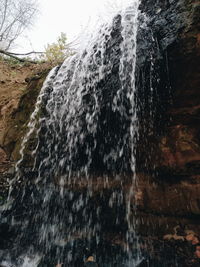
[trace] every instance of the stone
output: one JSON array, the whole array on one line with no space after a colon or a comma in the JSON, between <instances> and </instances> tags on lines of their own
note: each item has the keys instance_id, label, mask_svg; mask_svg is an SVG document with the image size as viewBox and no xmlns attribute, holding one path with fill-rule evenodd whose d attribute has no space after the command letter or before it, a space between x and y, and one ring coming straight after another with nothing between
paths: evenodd
<instances>
[{"instance_id":1,"label":"stone","mask_svg":"<svg viewBox=\"0 0 200 267\"><path fill-rule=\"evenodd\" d=\"M196 257L200 259L200 246L197 246L196 248L195 255Z\"/></svg>"},{"instance_id":2,"label":"stone","mask_svg":"<svg viewBox=\"0 0 200 267\"><path fill-rule=\"evenodd\" d=\"M159 45L159 50L154 49L153 57L155 62L156 68L152 75L156 77L159 72L160 81L155 83L156 93L152 98L151 103L149 100L150 91L147 84L143 83L145 90L139 95L141 103L140 104L139 120L141 127L139 135L140 139L137 152L138 154L137 166L138 172L136 200L139 212L147 216L151 214L154 218L154 224L157 219L157 232L161 231L164 234L163 227L159 226L159 221L170 225L171 231L170 235L174 235L172 230L175 226L169 218L176 217L179 222L189 219L195 229L195 224L199 221L200 215L200 179L200 143L199 139L200 111L199 101L200 97L200 67L199 63L200 59L200 47L199 43L200 25L200 3L195 1L158 1L150 0L148 1L141 1L141 8L152 19L148 20L146 29L139 29L138 37L139 36L138 52L140 68L142 66L143 79L149 79L148 73L146 69L149 63L149 56L145 54L145 50L151 53L152 49L146 40L143 43L140 35L146 30L146 38L148 41L148 25L152 30L153 34ZM153 116L149 116L148 109L152 109ZM156 5L156 9L152 9L152 5ZM166 73L162 73L166 65ZM169 84L165 83L169 78ZM149 219L144 219L145 223ZM165 230L167 233L167 225ZM194 242L198 242L196 238ZM166 57L163 57L163 52Z\"/></svg>"}]
</instances>

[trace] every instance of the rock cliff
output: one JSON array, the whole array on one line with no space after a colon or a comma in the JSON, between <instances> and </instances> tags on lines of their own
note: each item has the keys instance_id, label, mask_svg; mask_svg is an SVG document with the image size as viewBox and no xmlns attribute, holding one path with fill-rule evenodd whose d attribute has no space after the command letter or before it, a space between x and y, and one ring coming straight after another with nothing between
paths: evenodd
<instances>
[{"instance_id":1,"label":"rock cliff","mask_svg":"<svg viewBox=\"0 0 200 267\"><path fill-rule=\"evenodd\" d=\"M151 28L154 38L152 45L156 46L156 54L149 49L150 56L144 54L143 49L138 52L145 63L141 63L144 76L148 78L149 74L146 70L150 57L154 59L155 66L151 67L151 74L156 90L152 95L148 86L144 85L146 91L139 97L142 97L139 104L140 110L140 122L141 126L140 143L138 150L138 192L136 197L139 213L141 213L140 230L146 237L151 236L167 239L178 243L180 247L187 239L186 232L192 230L199 238L200 234L200 152L200 130L199 126L200 114L200 63L200 1L150 1L142 1L141 7L147 14L146 24ZM160 81L155 82L156 72L160 73ZM188 264L179 262L179 266L191 266ZM153 107L153 114L150 115L149 106ZM139 33L139 39L141 34L142 28ZM180 233L177 239L177 232Z\"/></svg>"},{"instance_id":2,"label":"rock cliff","mask_svg":"<svg viewBox=\"0 0 200 267\"><path fill-rule=\"evenodd\" d=\"M42 86L44 80L49 70L48 64L40 64L36 65L30 64L15 64L1 59L0 64L0 134L0 197L2 197L8 186L7 179L11 178L14 170L13 165L19 158L19 151L31 113L33 112L36 100Z\"/></svg>"},{"instance_id":3,"label":"rock cliff","mask_svg":"<svg viewBox=\"0 0 200 267\"><path fill-rule=\"evenodd\" d=\"M137 190L131 206L137 205L138 227L138 233L145 241L143 245L144 251L152 247L152 261L156 258L155 266L161 266L163 257L168 257L168 252L178 257L178 266L194 266L200 262L193 260L194 247L200 242L200 123L200 2L196 0L141 0L140 26L138 34L138 52L137 75L138 95L139 139L137 151ZM42 74L29 81L29 85L17 103L12 104L12 97L8 104L14 106L7 120L1 139L1 159L2 172L7 171L9 159L17 160L21 139L24 134L28 120L46 73ZM106 187L102 177L93 180L94 191L93 202L103 207L102 222L107 240L123 247L125 241L120 239L120 227L114 229L115 220L112 220L112 212L107 203L113 189L123 185L124 195L126 194L130 179L126 177L119 183L111 181ZM74 185L76 191L84 190L88 183L80 180L79 185ZM123 218L119 218L123 232L124 222ZM99 158L97 157L95 164L99 164ZM149 266L145 261L142 266ZM121 217L125 216L122 209ZM5 107L1 107L1 113ZM157 250L159 256L155 255ZM103 135L101 140L105 140ZM188 262L188 259L194 262Z\"/></svg>"},{"instance_id":4,"label":"rock cliff","mask_svg":"<svg viewBox=\"0 0 200 267\"><path fill-rule=\"evenodd\" d=\"M139 164L145 171L146 176L137 180L143 189L143 208L149 211L159 214L177 216L200 216L199 198L200 188L199 180L200 168L200 159L199 118L200 110L199 102L200 96L200 67L199 63L200 57L200 44L199 40L200 28L200 3L196 1L145 1L142 5L142 9L152 18L147 21L147 25L151 28L154 37L157 42L161 59L154 55L155 64L160 65L161 72L164 65L166 69L165 75L160 76L160 80L156 86L157 93L153 95L150 105L147 99L141 99L141 125L145 125L142 129L144 133L141 133L141 142L145 142L145 147L140 148L138 153L140 160ZM145 114L145 109L148 109L147 104L153 108L154 115ZM146 93L146 98L151 98L147 90ZM152 12L152 2L156 8ZM151 123L147 122L151 115ZM148 56L144 61L148 63ZM147 182L149 186L143 186ZM155 76L155 71L151 74ZM153 131L149 133L149 128ZM149 199L145 203L144 199ZM149 138L145 137L149 134Z\"/></svg>"}]
</instances>

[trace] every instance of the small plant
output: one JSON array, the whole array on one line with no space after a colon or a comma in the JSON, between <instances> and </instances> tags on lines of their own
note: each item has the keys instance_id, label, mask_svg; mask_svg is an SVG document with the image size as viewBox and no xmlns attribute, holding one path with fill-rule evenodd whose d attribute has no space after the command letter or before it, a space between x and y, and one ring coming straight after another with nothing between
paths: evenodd
<instances>
[{"instance_id":1,"label":"small plant","mask_svg":"<svg viewBox=\"0 0 200 267\"><path fill-rule=\"evenodd\" d=\"M41 59L46 61L52 64L52 65L56 65L62 63L65 59L73 54L73 52L67 43L67 38L65 33L60 33L62 34L58 37L57 42L50 44L49 43L45 49L45 52Z\"/></svg>"},{"instance_id":2,"label":"small plant","mask_svg":"<svg viewBox=\"0 0 200 267\"><path fill-rule=\"evenodd\" d=\"M11 66L21 66L25 65L25 62L21 62L18 60L14 58L10 57L4 55L3 57L1 54L0 59L0 61L8 64Z\"/></svg>"},{"instance_id":3,"label":"small plant","mask_svg":"<svg viewBox=\"0 0 200 267\"><path fill-rule=\"evenodd\" d=\"M17 76L17 72L15 71L11 71L11 73L10 73L12 78L15 78Z\"/></svg>"}]
</instances>

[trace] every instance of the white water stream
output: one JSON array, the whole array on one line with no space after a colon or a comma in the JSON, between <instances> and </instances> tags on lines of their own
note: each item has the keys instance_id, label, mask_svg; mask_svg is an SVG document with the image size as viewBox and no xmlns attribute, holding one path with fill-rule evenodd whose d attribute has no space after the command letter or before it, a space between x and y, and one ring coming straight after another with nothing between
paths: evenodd
<instances>
[{"instance_id":1,"label":"white water stream","mask_svg":"<svg viewBox=\"0 0 200 267\"><path fill-rule=\"evenodd\" d=\"M23 184L24 177L29 180L28 175L23 169L23 164L26 157L27 146L32 136L37 135L37 144L32 152L34 163L31 172L35 174L32 181L26 180L23 193L20 197L20 202L26 205L26 215L19 220L13 216L12 222L19 225L21 231L17 239L15 252L9 252L19 259L11 259L13 266L49 266L47 262L52 264L52 258L59 262L65 261L66 266L72 263L78 249L77 240L85 240L85 247L89 244L97 250L103 239L106 229L102 220L105 210L113 211L114 223L120 228L121 207L125 204L125 209L127 229L123 237L125 245L123 249L128 255L123 266L137 266L139 259L139 249L133 253L133 247L137 247L137 237L135 233L134 210L131 209L131 202L134 196L136 159L135 154L138 131L137 121L135 75L136 61L139 0L134 0L130 6L118 14L110 24L105 24L82 52L67 59L60 68L56 68L51 71L46 80L37 101L35 110L31 117L27 133L22 143L21 154L21 159L16 166L16 176L11 185L10 196L12 198L13 185ZM131 183L128 192L124 193L123 180L125 176L131 176ZM101 182L104 189L109 188L106 198L101 191ZM27 193L27 189L32 183L34 189ZM122 184L116 188L111 188L113 183ZM97 204L95 198L98 190L100 193ZM5 258L2 264L9 266ZM109 225L109 219L105 223ZM34 236L33 241L30 235ZM40 259L44 263L39 263Z\"/></svg>"}]
</instances>

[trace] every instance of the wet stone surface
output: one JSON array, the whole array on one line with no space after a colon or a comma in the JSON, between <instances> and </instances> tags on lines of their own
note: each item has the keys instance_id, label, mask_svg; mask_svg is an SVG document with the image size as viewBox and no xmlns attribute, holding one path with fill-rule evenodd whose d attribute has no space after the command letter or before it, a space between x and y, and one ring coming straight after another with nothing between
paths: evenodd
<instances>
[{"instance_id":1,"label":"wet stone surface","mask_svg":"<svg viewBox=\"0 0 200 267\"><path fill-rule=\"evenodd\" d=\"M142 213L139 223L138 232L140 239L139 246L143 259L139 267L171 267L200 266L199 258L200 218L200 185L199 102L199 77L199 24L200 10L198 1L158 1L150 0L141 2L141 9L146 13L147 17L141 15L140 20L143 26L139 27L138 38L138 60L136 68L137 84L141 90L137 92L138 102L138 114L140 126L139 141L137 151L137 171L139 179L137 191L135 195L138 211ZM13 210L3 215L11 220L14 216L16 225L11 227L9 223L3 222L0 226L0 254L2 258L6 251L12 251L13 262L16 262L16 255L22 253L31 243L38 252L42 247L43 243L38 244L36 240L41 234L37 228L43 218L46 224L55 219L55 214L65 219L65 223L62 227L63 244L54 244L41 260L40 267L53 267L58 263L56 259L57 255L62 255L61 260L65 266L83 266L86 258L94 254L99 267L128 266L127 244L124 236L127 230L125 199L129 188L128 182L120 183L118 181L104 187L104 182L92 180L94 187L94 194L90 196L88 208L95 212L85 212L93 216L93 223L98 225L99 232L89 240L84 236L84 232L74 231L72 236L67 236L67 230L70 225L70 212L73 216L74 222L79 230L89 221L89 217L82 218L81 213L87 203L76 213L73 209L73 203L78 202L79 197L87 195L87 184L74 185L73 189L64 185L62 190L69 193L61 197L59 185L61 175L66 172L64 168L60 170L58 177L54 177L53 190L49 199L49 215L44 217L42 204L46 185L40 180L41 191L39 195L33 182L38 172L32 172L26 167L31 163L30 153L24 160L22 181L12 193L16 200ZM101 176L105 170L118 175L122 169L122 177L130 175L130 165L128 160L130 149L125 147L125 161L116 161L114 165L109 160L103 161L104 151L109 155L109 148L124 142L123 134L129 129L130 118L125 117L131 103L124 101L125 110L121 117L113 112L109 101L113 98L120 85L118 72L119 68L119 48L122 41L121 30L121 17L117 16L110 36L107 40L107 46L104 60L106 65L112 60L112 70L108 68L106 78L97 84L99 98L102 102L99 123L97 129L97 145L92 155L91 172ZM85 149L93 143L90 132L82 145L78 149L79 153L74 158L72 166L74 171L80 168L85 164ZM0 175L1 182L0 187L0 202L3 203L6 197L7 181L13 176L6 172ZM95 99L91 96L92 90L92 85L89 92L83 96L84 107L90 111ZM45 124L40 137L40 145L43 150L38 159L38 167L43 156L48 154L43 145L46 141ZM123 201L116 205L110 206L109 202L113 193L123 195ZM53 175L49 173L49 168L54 171L51 161L47 167L42 169L42 175L46 180L51 179ZM54 140L50 130L48 138L52 141L51 153L54 150ZM135 200L133 197L131 204L132 213L135 214ZM15 248L18 236L21 240L21 248ZM60 145L59 151L61 158L66 151ZM22 204L18 205L24 192L22 187L26 189ZM101 55L96 53L95 61L99 62ZM61 142L66 142L65 130ZM25 228L28 234L24 239L23 232ZM137 251L132 247L132 255L136 255ZM81 120L84 130L88 125ZM65 214L58 212L61 205ZM26 225L29 215L33 219ZM94 69L95 65L90 64L90 69ZM174 230L177 224L181 229ZM66 259L71 251L71 258ZM73 196L70 200L70 189ZM35 147L33 142L29 147ZM188 233L189 229L194 235ZM99 209L99 214L94 213Z\"/></svg>"}]
</instances>

